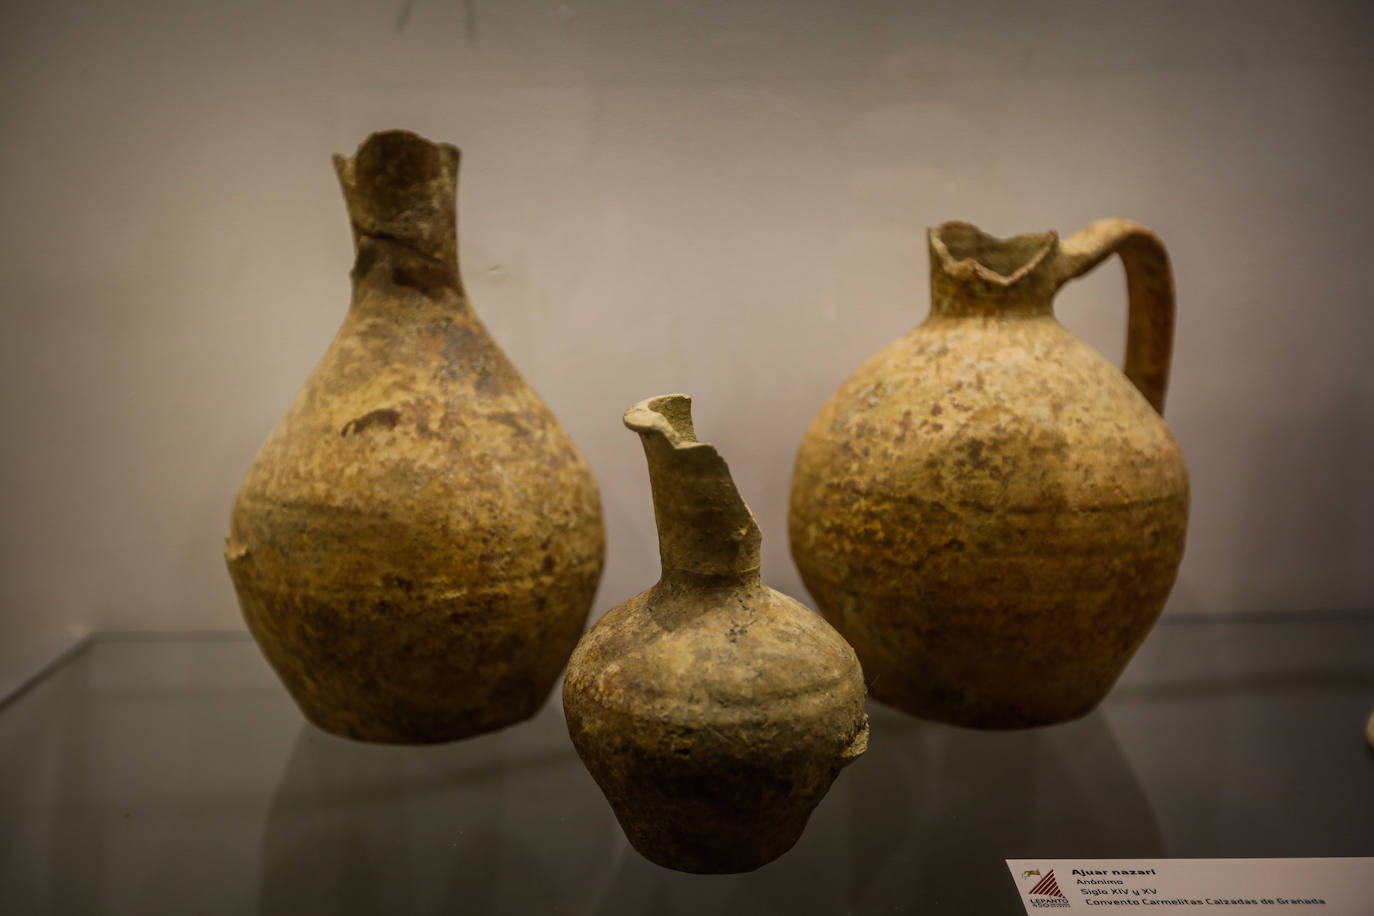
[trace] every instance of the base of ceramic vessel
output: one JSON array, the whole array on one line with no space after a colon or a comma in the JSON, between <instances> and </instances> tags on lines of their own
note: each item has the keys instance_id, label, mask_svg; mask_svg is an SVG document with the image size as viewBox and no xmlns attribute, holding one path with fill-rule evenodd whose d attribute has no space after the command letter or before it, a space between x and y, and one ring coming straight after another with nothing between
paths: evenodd
<instances>
[{"instance_id":1,"label":"base of ceramic vessel","mask_svg":"<svg viewBox=\"0 0 1374 916\"><path fill-rule=\"evenodd\" d=\"M926 694L917 694L908 690L884 690L875 685L870 688L870 698L898 710L922 719L961 727L988 730L1009 730L1056 725L1075 720L1091 713L1104 697L1098 696L1051 709L1035 709L991 702L971 702L954 699L963 695L963 691L953 688L938 689Z\"/></svg>"},{"instance_id":2,"label":"base of ceramic vessel","mask_svg":"<svg viewBox=\"0 0 1374 916\"><path fill-rule=\"evenodd\" d=\"M297 704L307 721L321 730L340 737L367 743L408 745L441 744L501 730L527 720L537 714L547 699L547 694L520 705L499 710L440 712L391 717L383 720L335 708L309 708L297 699Z\"/></svg>"},{"instance_id":3,"label":"base of ceramic vessel","mask_svg":"<svg viewBox=\"0 0 1374 916\"><path fill-rule=\"evenodd\" d=\"M326 732L355 740L379 743L422 744L443 743L501 729L533 716L545 704L579 636L595 583L594 574L570 579L578 588L550 596L509 590L484 596L484 604L413 595L409 601L342 598L330 593L272 591L252 583L236 582L245 620L263 654L307 719Z\"/></svg>"},{"instance_id":4,"label":"base of ceramic vessel","mask_svg":"<svg viewBox=\"0 0 1374 916\"><path fill-rule=\"evenodd\" d=\"M631 845L645 858L666 868L694 874L728 874L752 871L780 857L798 842L812 813L833 782L843 761L834 760L835 748L802 748L779 746L765 734L741 733L727 722L704 723L699 727L675 725L651 718L624 718L582 701L585 695L565 689L564 704L571 741L611 806ZM683 736L695 736L698 741L682 743Z\"/></svg>"},{"instance_id":5,"label":"base of ceramic vessel","mask_svg":"<svg viewBox=\"0 0 1374 916\"><path fill-rule=\"evenodd\" d=\"M423 744L444 743L506 728L534 716L546 702L562 669L555 659L542 666L513 664L503 667L498 675L483 678L479 662L464 666L453 660L472 657L471 650L439 664L406 666L406 659L371 657L369 668L339 668L296 655L283 660L280 647L261 647L304 716L319 729L349 739L374 743Z\"/></svg>"},{"instance_id":6,"label":"base of ceramic vessel","mask_svg":"<svg viewBox=\"0 0 1374 916\"><path fill-rule=\"evenodd\" d=\"M776 822L744 823L736 819L720 818L686 821L662 817L662 812L627 812L624 816L617 810L617 817L631 844L640 854L653 863L672 870L694 874L735 874L753 871L779 858L793 847L800 838L806 819L795 829L779 830Z\"/></svg>"},{"instance_id":7,"label":"base of ceramic vessel","mask_svg":"<svg viewBox=\"0 0 1374 916\"><path fill-rule=\"evenodd\" d=\"M826 618L851 643L862 664L871 698L919 718L977 729L1014 729L1058 724L1086 716L1104 700L1157 617L1162 600L1132 607L1113 600L1105 610L1085 602L1077 607L1040 607L1002 595L982 604L916 603L903 596L864 594L802 571L804 580Z\"/></svg>"},{"instance_id":8,"label":"base of ceramic vessel","mask_svg":"<svg viewBox=\"0 0 1374 916\"><path fill-rule=\"evenodd\" d=\"M942 653L938 647L898 659L874 645L861 645L862 640L853 643L869 678L869 697L919 718L969 728L1001 730L1047 726L1074 720L1090 713L1105 698L1124 665L1124 659L1113 665L1104 665L1102 659L1067 659L1061 656L1052 667L1041 664L1033 655L1019 664L985 640L979 651L958 653L953 645ZM988 666L981 663L980 655L1001 663ZM966 664L952 666L947 662L961 656Z\"/></svg>"}]
</instances>

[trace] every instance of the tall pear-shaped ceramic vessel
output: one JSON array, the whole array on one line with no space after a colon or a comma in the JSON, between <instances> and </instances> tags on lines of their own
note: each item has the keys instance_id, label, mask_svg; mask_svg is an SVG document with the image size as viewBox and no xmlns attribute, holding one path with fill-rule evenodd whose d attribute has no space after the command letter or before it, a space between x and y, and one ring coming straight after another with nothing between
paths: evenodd
<instances>
[{"instance_id":1,"label":"tall pear-shaped ceramic vessel","mask_svg":"<svg viewBox=\"0 0 1374 916\"><path fill-rule=\"evenodd\" d=\"M598 492L589 469L553 416L485 331L469 303L458 273L455 209L458 150L399 130L369 136L353 157L335 157L356 245L352 299L343 326L254 461L234 502L226 556L245 619L265 655L307 717L326 731L364 740L388 742L440 742L500 728L532 715L544 702L581 633L604 561L604 536Z\"/></svg>"},{"instance_id":2,"label":"tall pear-shaped ceramic vessel","mask_svg":"<svg viewBox=\"0 0 1374 916\"><path fill-rule=\"evenodd\" d=\"M864 751L868 735L863 674L853 651L824 620L797 602L763 585L759 572L760 532L716 448L695 438L687 396L671 395L642 402L625 413L625 424L640 435L648 460L663 571L657 585L608 612L580 642L569 664L563 697L570 737L637 851L656 863L689 873L748 872L780 856L799 839L807 820L841 769Z\"/></svg>"},{"instance_id":3,"label":"tall pear-shaped ceramic vessel","mask_svg":"<svg viewBox=\"0 0 1374 916\"><path fill-rule=\"evenodd\" d=\"M920 716L971 726L1011 727L1059 722L1087 713L1104 697L1164 607L1182 557L1189 500L1187 472L1178 445L1161 418L1171 353L1174 298L1168 255L1155 234L1128 220L1103 220L1062 242L1053 232L996 239L965 223L947 223L930 231L931 311L926 321L866 362L822 409L807 432L796 463L788 518L793 556L817 605L858 651L876 698ZM1126 265L1130 328L1124 374L1059 324L1052 311L1055 291L1115 252Z\"/></svg>"}]
</instances>

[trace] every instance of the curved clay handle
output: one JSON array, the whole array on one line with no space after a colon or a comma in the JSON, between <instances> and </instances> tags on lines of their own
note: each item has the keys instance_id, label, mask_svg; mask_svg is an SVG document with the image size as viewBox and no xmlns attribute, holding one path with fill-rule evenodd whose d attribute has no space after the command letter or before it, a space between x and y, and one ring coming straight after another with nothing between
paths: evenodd
<instances>
[{"instance_id":1,"label":"curved clay handle","mask_svg":"<svg viewBox=\"0 0 1374 916\"><path fill-rule=\"evenodd\" d=\"M1122 219L1104 219L1095 222L1061 243L1057 275L1058 286L1084 274L1113 254L1119 254L1126 270L1129 302L1128 329L1124 372L1152 406L1162 415L1170 368L1175 310L1174 288L1168 254L1159 238L1141 224Z\"/></svg>"}]
</instances>

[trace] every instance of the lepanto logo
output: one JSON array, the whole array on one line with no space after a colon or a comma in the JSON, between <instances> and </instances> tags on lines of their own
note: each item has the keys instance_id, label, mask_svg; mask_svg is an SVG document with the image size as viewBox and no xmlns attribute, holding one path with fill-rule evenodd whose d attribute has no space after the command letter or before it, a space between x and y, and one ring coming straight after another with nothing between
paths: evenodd
<instances>
[{"instance_id":1,"label":"lepanto logo","mask_svg":"<svg viewBox=\"0 0 1374 916\"><path fill-rule=\"evenodd\" d=\"M1037 908L1048 907L1069 907L1069 902L1057 883L1053 869L1050 869L1028 892L1031 904ZM1022 873L1022 878L1039 877L1041 873L1037 870L1028 870Z\"/></svg>"}]
</instances>

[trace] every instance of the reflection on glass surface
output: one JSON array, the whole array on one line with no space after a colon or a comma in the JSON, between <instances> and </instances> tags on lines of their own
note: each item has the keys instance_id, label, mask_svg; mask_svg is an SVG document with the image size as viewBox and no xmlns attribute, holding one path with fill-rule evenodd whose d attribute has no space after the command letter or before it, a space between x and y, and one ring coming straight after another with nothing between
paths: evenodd
<instances>
[{"instance_id":1,"label":"reflection on glass surface","mask_svg":"<svg viewBox=\"0 0 1374 916\"><path fill-rule=\"evenodd\" d=\"M1058 728L1007 732L978 732L923 723L884 709L872 724L890 739L872 752L871 765L850 807L856 866L850 895L861 911L895 899L919 899L927 889L940 888L940 905L955 913L978 913L1005 881L1004 857L1045 856L1057 847L1064 855L1139 856L1162 854L1162 845L1151 807L1101 711Z\"/></svg>"},{"instance_id":2,"label":"reflection on glass surface","mask_svg":"<svg viewBox=\"0 0 1374 916\"><path fill-rule=\"evenodd\" d=\"M374 746L333 738L305 724L247 638L98 638L0 710L0 912L209 913L718 913L1023 912L1002 860L1014 856L1374 856L1374 756L1361 735L1374 693L1374 617L1166 621L1156 629L1103 708L1074 723L1027 731L979 732L925 723L872 703L871 750L835 784L793 851L753 874L699 878L658 868L631 851L605 801L572 752L556 702L528 723L494 734L436 747Z\"/></svg>"},{"instance_id":3,"label":"reflection on glass surface","mask_svg":"<svg viewBox=\"0 0 1374 916\"><path fill-rule=\"evenodd\" d=\"M602 799L587 791L585 773L550 720L548 729L514 729L491 738L432 747L367 745L330 736L302 722L287 765L270 801L261 849L261 913L342 912L553 912L565 895L579 886L604 884L619 840L618 827L604 816Z\"/></svg>"}]
</instances>

